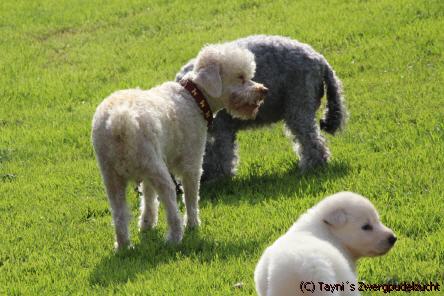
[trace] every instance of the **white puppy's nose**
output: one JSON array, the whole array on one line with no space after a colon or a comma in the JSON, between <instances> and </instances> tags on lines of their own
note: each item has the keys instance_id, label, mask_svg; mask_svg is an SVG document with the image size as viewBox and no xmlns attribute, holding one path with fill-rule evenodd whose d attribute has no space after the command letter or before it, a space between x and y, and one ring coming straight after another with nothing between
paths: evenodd
<instances>
[{"instance_id":1,"label":"white puppy's nose","mask_svg":"<svg viewBox=\"0 0 444 296\"><path fill-rule=\"evenodd\" d=\"M392 235L389 236L388 239L389 244L393 246L397 240L397 237L396 236L392 234Z\"/></svg>"}]
</instances>

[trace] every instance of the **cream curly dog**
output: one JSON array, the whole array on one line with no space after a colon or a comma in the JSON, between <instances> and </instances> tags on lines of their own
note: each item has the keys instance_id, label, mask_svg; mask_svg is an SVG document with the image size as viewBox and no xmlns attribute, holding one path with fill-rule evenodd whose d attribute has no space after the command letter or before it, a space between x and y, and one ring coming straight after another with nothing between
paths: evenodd
<instances>
[{"instance_id":1,"label":"cream curly dog","mask_svg":"<svg viewBox=\"0 0 444 296\"><path fill-rule=\"evenodd\" d=\"M300 217L289 230L269 247L265 251L256 267L254 277L257 291L260 296L330 295L342 295L346 296L359 295L355 271L355 262L362 257L383 255L391 249L396 241L396 237L391 229L382 224L376 210L369 200L355 193L349 192L340 192L324 199ZM338 287L327 286L328 285L344 284L344 288Z\"/></svg>"},{"instance_id":2,"label":"cream curly dog","mask_svg":"<svg viewBox=\"0 0 444 296\"><path fill-rule=\"evenodd\" d=\"M120 249L130 245L128 226L130 215L127 207L125 194L128 181L143 181L142 187L141 214L139 222L140 231L156 226L158 214L158 206L157 195L165 205L169 227L167 241L174 243L180 242L183 236L183 223L177 207L175 186L170 174L180 178L184 187L187 227L196 227L200 224L198 207L199 193L199 183L207 132L207 126L211 121L213 112L226 108L233 116L243 119L251 119L255 117L267 91L266 87L251 80L255 72L254 56L249 50L233 45L216 44L204 47L198 55L194 69L185 76L181 82L167 82L149 90L133 89L117 91L104 100L98 107L93 119L92 139L96 155L106 189L112 213L116 236L116 248Z\"/></svg>"}]
</instances>

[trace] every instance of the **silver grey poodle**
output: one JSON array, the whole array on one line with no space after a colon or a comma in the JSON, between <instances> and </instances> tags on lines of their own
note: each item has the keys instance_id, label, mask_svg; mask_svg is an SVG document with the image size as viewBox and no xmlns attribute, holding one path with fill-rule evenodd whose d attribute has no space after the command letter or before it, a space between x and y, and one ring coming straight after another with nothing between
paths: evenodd
<instances>
[{"instance_id":1,"label":"silver grey poodle","mask_svg":"<svg viewBox=\"0 0 444 296\"><path fill-rule=\"evenodd\" d=\"M342 94L341 83L334 71L324 57L308 45L286 37L278 36L256 35L229 42L248 49L254 54L257 66L254 80L265 85L270 90L264 103L261 107L257 116L254 120L244 121L234 118L225 111L218 113L209 131L204 159L202 181L206 181L225 176L231 176L235 174L239 159L237 152L236 134L239 130L258 127L279 121L284 119L286 126L294 137L295 149L300 158L299 166L303 171L326 164L330 154L323 137L320 133L321 129L328 133L333 134L345 124L347 113ZM320 122L320 129L316 119L316 113L324 93L325 86L327 94L327 103L325 113ZM191 59L177 74L176 81L180 80L185 74L193 69L195 59Z\"/></svg>"}]
</instances>

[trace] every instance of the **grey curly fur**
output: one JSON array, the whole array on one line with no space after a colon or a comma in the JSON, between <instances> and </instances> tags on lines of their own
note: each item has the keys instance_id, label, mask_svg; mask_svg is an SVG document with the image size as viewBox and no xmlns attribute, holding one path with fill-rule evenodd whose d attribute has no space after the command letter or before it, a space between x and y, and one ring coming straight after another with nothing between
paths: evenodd
<instances>
[{"instance_id":1,"label":"grey curly fur","mask_svg":"<svg viewBox=\"0 0 444 296\"><path fill-rule=\"evenodd\" d=\"M330 157L330 153L316 121L316 112L323 96L325 86L327 94L327 104L325 113L320 122L320 128L331 134L342 128L345 123L347 116L340 81L326 59L308 45L286 37L276 36L256 35L232 41L242 47L246 47L254 53L256 62L256 72L254 80L269 88L269 93L255 120L242 121L231 117L226 111L218 112L209 131L204 159L202 181L207 181L221 177L234 175L239 161L237 150L236 134L239 130L258 127L283 120L286 126L293 136L293 140L300 159L299 165L302 170L307 170L325 164ZM186 73L193 69L193 58L176 74L176 81L180 80Z\"/></svg>"}]
</instances>

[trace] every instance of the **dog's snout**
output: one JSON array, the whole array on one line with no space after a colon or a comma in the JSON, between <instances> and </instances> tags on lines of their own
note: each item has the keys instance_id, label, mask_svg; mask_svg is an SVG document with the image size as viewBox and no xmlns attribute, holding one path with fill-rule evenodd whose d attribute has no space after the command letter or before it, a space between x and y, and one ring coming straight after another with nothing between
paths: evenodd
<instances>
[{"instance_id":1,"label":"dog's snout","mask_svg":"<svg viewBox=\"0 0 444 296\"><path fill-rule=\"evenodd\" d=\"M392 236L391 234L388 238L388 241L390 245L394 245L397 240L397 237L396 236L392 234Z\"/></svg>"},{"instance_id":2,"label":"dog's snout","mask_svg":"<svg viewBox=\"0 0 444 296\"><path fill-rule=\"evenodd\" d=\"M263 86L264 87L261 87L259 91L261 92L261 94L265 96L265 94L266 96L268 92L268 88L267 88Z\"/></svg>"},{"instance_id":3,"label":"dog's snout","mask_svg":"<svg viewBox=\"0 0 444 296\"><path fill-rule=\"evenodd\" d=\"M262 96L265 96L268 92L268 88L264 86L261 84L257 84L255 87L255 91Z\"/></svg>"}]
</instances>

